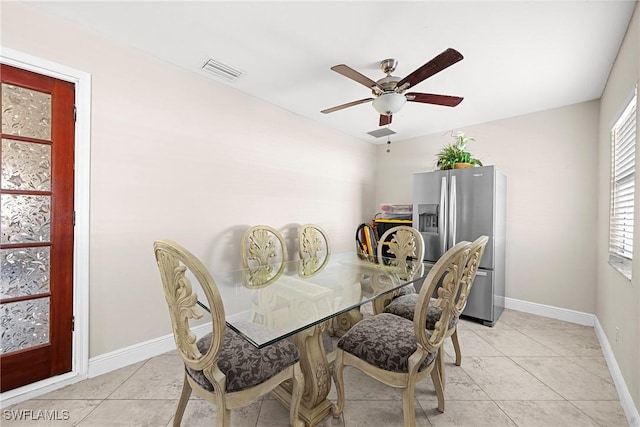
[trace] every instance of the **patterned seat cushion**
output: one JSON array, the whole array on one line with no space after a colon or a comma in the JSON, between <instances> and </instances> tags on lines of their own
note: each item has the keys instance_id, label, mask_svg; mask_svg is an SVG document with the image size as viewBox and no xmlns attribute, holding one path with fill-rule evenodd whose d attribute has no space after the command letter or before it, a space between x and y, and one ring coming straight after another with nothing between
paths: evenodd
<instances>
[{"instance_id":1,"label":"patterned seat cushion","mask_svg":"<svg viewBox=\"0 0 640 427\"><path fill-rule=\"evenodd\" d=\"M385 307L384 312L396 315L412 321L413 319L415 309L418 298L418 294L407 294L394 299L392 302ZM435 307L436 298L431 298L429 302L426 321L426 329L431 330L435 329L435 324L440 319L441 313L441 309ZM458 321L458 317L453 317L449 323L448 329L455 327Z\"/></svg>"},{"instance_id":2,"label":"patterned seat cushion","mask_svg":"<svg viewBox=\"0 0 640 427\"><path fill-rule=\"evenodd\" d=\"M416 288L413 284L409 284L400 288L395 291L395 296L397 297L409 294L417 294Z\"/></svg>"},{"instance_id":3,"label":"patterned seat cushion","mask_svg":"<svg viewBox=\"0 0 640 427\"><path fill-rule=\"evenodd\" d=\"M408 359L417 350L417 340L411 321L391 314L381 313L381 314L366 318L359 322L346 333L338 342L338 347L347 352L372 365L388 371L408 373ZM430 353L420 367L420 372L430 365L435 358L436 353Z\"/></svg>"},{"instance_id":4,"label":"patterned seat cushion","mask_svg":"<svg viewBox=\"0 0 640 427\"><path fill-rule=\"evenodd\" d=\"M278 374L284 369L296 363L299 359L299 353L296 347L289 341L283 340L261 349L257 348L230 328L226 328L224 343L217 360L218 367L226 376L226 392L233 392L243 390L259 384ZM187 372L200 386L209 391L213 391L213 387L202 371L199 371L186 367ZM198 350L203 354L208 350L211 343L212 335L211 333L202 337L197 343Z\"/></svg>"}]
</instances>

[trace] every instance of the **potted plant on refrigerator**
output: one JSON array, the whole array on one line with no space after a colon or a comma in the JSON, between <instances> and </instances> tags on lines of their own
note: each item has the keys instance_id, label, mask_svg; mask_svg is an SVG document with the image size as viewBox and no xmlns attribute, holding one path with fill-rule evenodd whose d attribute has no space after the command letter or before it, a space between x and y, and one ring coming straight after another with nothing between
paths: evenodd
<instances>
[{"instance_id":1,"label":"potted plant on refrigerator","mask_svg":"<svg viewBox=\"0 0 640 427\"><path fill-rule=\"evenodd\" d=\"M464 132L458 131L451 135L455 138L455 142L447 145L437 154L437 160L436 165L438 169L468 168L469 167L482 166L482 162L471 155L466 149L467 142L474 141L473 137L465 136Z\"/></svg>"}]
</instances>

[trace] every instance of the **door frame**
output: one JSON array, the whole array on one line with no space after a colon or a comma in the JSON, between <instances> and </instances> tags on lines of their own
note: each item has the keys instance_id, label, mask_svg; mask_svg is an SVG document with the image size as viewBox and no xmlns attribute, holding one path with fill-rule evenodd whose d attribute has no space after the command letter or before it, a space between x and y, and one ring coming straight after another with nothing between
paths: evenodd
<instances>
[{"instance_id":1,"label":"door frame","mask_svg":"<svg viewBox=\"0 0 640 427\"><path fill-rule=\"evenodd\" d=\"M90 218L90 150L91 74L18 51L0 46L0 59L1 63L62 80L74 83L76 105L74 175L75 184L74 195L75 223L73 265L73 313L75 321L72 352L72 368L70 372L20 387L0 394L2 408L79 381L87 378L89 355L89 268Z\"/></svg>"}]
</instances>

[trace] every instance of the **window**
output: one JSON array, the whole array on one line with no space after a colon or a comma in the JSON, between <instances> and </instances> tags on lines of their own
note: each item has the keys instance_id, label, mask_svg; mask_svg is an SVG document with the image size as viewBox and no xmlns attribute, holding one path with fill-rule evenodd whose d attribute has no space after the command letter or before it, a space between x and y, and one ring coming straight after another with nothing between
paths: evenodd
<instances>
[{"instance_id":1,"label":"window","mask_svg":"<svg viewBox=\"0 0 640 427\"><path fill-rule=\"evenodd\" d=\"M609 262L629 279L631 278L633 246L634 209L635 187L635 176L636 126L637 87L634 96L611 130L612 159L611 176L611 188L609 248Z\"/></svg>"}]
</instances>

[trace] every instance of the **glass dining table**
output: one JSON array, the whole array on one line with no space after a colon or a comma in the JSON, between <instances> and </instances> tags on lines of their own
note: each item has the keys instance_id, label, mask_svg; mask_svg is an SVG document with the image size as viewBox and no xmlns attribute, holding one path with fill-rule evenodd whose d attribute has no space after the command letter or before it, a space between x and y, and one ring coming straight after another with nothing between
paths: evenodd
<instances>
[{"instance_id":1,"label":"glass dining table","mask_svg":"<svg viewBox=\"0 0 640 427\"><path fill-rule=\"evenodd\" d=\"M323 335L325 331L332 335L341 335L362 318L360 306L371 301L383 307L385 299L390 300L397 289L424 280L429 267L421 261L399 260L392 258L383 258L375 262L360 258L356 252L350 253L334 253L322 258L312 258L245 268L233 271L211 271L223 301L227 326L242 336L259 349L283 339L291 339L299 349L301 367L305 380L305 388L300 409L300 416L310 426L314 426L331 413L331 404L327 399L331 384L331 366L335 354L323 344ZM286 384L273 391L273 396L287 407L291 402L291 391Z\"/></svg>"}]
</instances>

